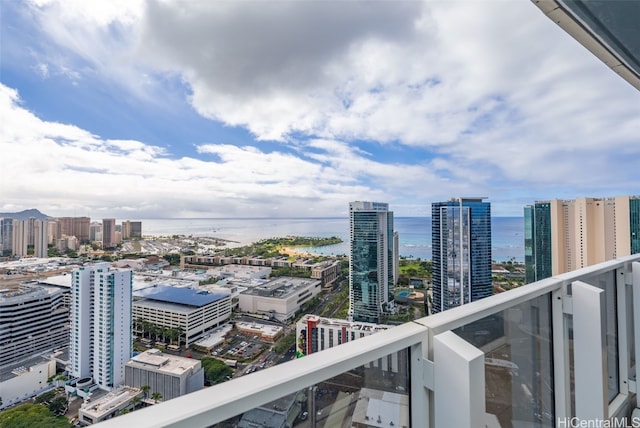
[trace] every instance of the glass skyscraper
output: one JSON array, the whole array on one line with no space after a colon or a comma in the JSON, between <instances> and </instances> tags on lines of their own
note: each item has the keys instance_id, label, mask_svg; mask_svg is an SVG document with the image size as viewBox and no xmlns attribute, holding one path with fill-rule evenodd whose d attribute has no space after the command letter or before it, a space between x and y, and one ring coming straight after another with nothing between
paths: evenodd
<instances>
[{"instance_id":1,"label":"glass skyscraper","mask_svg":"<svg viewBox=\"0 0 640 428\"><path fill-rule=\"evenodd\" d=\"M524 230L525 247L525 265L526 269L525 278L526 283L529 283L552 276L551 214L550 202L537 202L533 205L524 207L525 232Z\"/></svg>"},{"instance_id":2,"label":"glass skyscraper","mask_svg":"<svg viewBox=\"0 0 640 428\"><path fill-rule=\"evenodd\" d=\"M380 323L383 314L393 302L392 290L393 284L394 260L397 256L394 251L393 238L394 234L393 213L389 211L387 203L355 201L349 204L350 219L350 249L349 280L350 292L349 319L353 321Z\"/></svg>"},{"instance_id":3,"label":"glass skyscraper","mask_svg":"<svg viewBox=\"0 0 640 428\"><path fill-rule=\"evenodd\" d=\"M432 312L436 313L492 295L491 262L491 220L490 203L483 202L483 198L455 198L445 202L432 203L433 300Z\"/></svg>"},{"instance_id":4,"label":"glass skyscraper","mask_svg":"<svg viewBox=\"0 0 640 428\"><path fill-rule=\"evenodd\" d=\"M640 253L640 196L636 197L631 197L629 201L629 211L630 233L631 248L630 253L632 254L636 254Z\"/></svg>"}]
</instances>

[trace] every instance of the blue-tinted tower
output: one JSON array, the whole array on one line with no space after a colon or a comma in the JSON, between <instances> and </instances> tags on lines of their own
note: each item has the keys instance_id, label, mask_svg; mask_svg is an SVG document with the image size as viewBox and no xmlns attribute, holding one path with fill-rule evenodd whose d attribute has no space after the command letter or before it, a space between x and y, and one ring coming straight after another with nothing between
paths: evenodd
<instances>
[{"instance_id":1,"label":"blue-tinted tower","mask_svg":"<svg viewBox=\"0 0 640 428\"><path fill-rule=\"evenodd\" d=\"M355 201L349 204L350 220L350 249L349 280L350 292L349 319L353 321L380 323L383 314L393 302L392 290L393 284L394 261L397 256L394 250L393 212L388 211L388 203Z\"/></svg>"},{"instance_id":2,"label":"blue-tinted tower","mask_svg":"<svg viewBox=\"0 0 640 428\"><path fill-rule=\"evenodd\" d=\"M432 203L432 242L433 264L433 314L492 295L491 262L491 218L490 203L482 201L485 198L455 198L445 202Z\"/></svg>"}]
</instances>

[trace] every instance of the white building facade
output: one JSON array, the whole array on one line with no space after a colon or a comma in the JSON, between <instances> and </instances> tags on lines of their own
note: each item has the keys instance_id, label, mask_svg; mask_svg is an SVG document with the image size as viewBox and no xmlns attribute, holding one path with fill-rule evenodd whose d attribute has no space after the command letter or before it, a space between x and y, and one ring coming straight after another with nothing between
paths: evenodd
<instances>
[{"instance_id":1,"label":"white building facade","mask_svg":"<svg viewBox=\"0 0 640 428\"><path fill-rule=\"evenodd\" d=\"M69 354L71 375L80 378L91 377L100 388L109 390L124 383L125 375L124 365L130 360L132 348L132 272L127 270L119 271L110 269L109 263L100 263L92 266L75 269L72 274L71 323L71 338Z\"/></svg>"}]
</instances>

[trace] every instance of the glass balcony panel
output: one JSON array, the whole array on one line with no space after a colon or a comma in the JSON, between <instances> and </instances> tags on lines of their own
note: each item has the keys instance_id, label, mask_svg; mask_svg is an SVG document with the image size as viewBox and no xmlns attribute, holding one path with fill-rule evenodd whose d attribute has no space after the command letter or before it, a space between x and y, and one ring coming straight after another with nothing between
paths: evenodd
<instances>
[{"instance_id":1,"label":"glass balcony panel","mask_svg":"<svg viewBox=\"0 0 640 428\"><path fill-rule=\"evenodd\" d=\"M319 428L381 426L404 428L410 428L409 397L409 350L403 350L354 369L294 393L276 399L242 414L213 426L214 428L283 427Z\"/></svg>"},{"instance_id":2,"label":"glass balcony panel","mask_svg":"<svg viewBox=\"0 0 640 428\"><path fill-rule=\"evenodd\" d=\"M573 318L572 315L565 314L565 325L567 332L566 336L568 339L569 369L569 379L570 401L570 411L569 416L576 416L575 395L575 377L574 354Z\"/></svg>"},{"instance_id":3,"label":"glass balcony panel","mask_svg":"<svg viewBox=\"0 0 640 428\"><path fill-rule=\"evenodd\" d=\"M633 312L633 286L626 286L625 289L626 318L627 340L628 349L627 347L629 367L628 366L629 379L636 380L635 346L635 342Z\"/></svg>"},{"instance_id":4,"label":"glass balcony panel","mask_svg":"<svg viewBox=\"0 0 640 428\"><path fill-rule=\"evenodd\" d=\"M485 353L486 412L495 415L498 419L502 428L522 426L539 427L554 427L553 358L550 295L547 294L499 312L454 330L454 332Z\"/></svg>"},{"instance_id":5,"label":"glass balcony panel","mask_svg":"<svg viewBox=\"0 0 640 428\"><path fill-rule=\"evenodd\" d=\"M608 385L609 403L620 393L619 382L619 365L618 342L617 313L617 300L616 271L614 270L595 275L584 279L584 282L604 290L605 294L605 309L606 307L605 322L606 345L607 351L607 369Z\"/></svg>"}]
</instances>

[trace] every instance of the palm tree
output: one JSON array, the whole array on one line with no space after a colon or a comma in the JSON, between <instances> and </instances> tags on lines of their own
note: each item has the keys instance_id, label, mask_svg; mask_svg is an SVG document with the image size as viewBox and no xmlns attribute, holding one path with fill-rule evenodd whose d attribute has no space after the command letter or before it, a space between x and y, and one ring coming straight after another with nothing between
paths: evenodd
<instances>
[{"instance_id":1,"label":"palm tree","mask_svg":"<svg viewBox=\"0 0 640 428\"><path fill-rule=\"evenodd\" d=\"M151 399L155 401L155 403L162 399L162 395L158 392L156 391L151 395Z\"/></svg>"},{"instance_id":2,"label":"palm tree","mask_svg":"<svg viewBox=\"0 0 640 428\"><path fill-rule=\"evenodd\" d=\"M175 340L179 337L179 333L177 329L173 327L172 327L167 330L167 335L169 339L171 345L173 345Z\"/></svg>"},{"instance_id":3,"label":"palm tree","mask_svg":"<svg viewBox=\"0 0 640 428\"><path fill-rule=\"evenodd\" d=\"M181 335L183 334L184 330L181 326L177 326L179 327L176 327L177 332L177 336L178 346L182 345L181 344Z\"/></svg>"},{"instance_id":4,"label":"palm tree","mask_svg":"<svg viewBox=\"0 0 640 428\"><path fill-rule=\"evenodd\" d=\"M140 401L140 397L136 395L132 398L131 402L133 406L133 410L135 410L137 406L137 405Z\"/></svg>"},{"instance_id":5,"label":"palm tree","mask_svg":"<svg viewBox=\"0 0 640 428\"><path fill-rule=\"evenodd\" d=\"M151 387L148 385L142 385L140 389L144 393L144 397L146 400L149 391Z\"/></svg>"}]
</instances>

